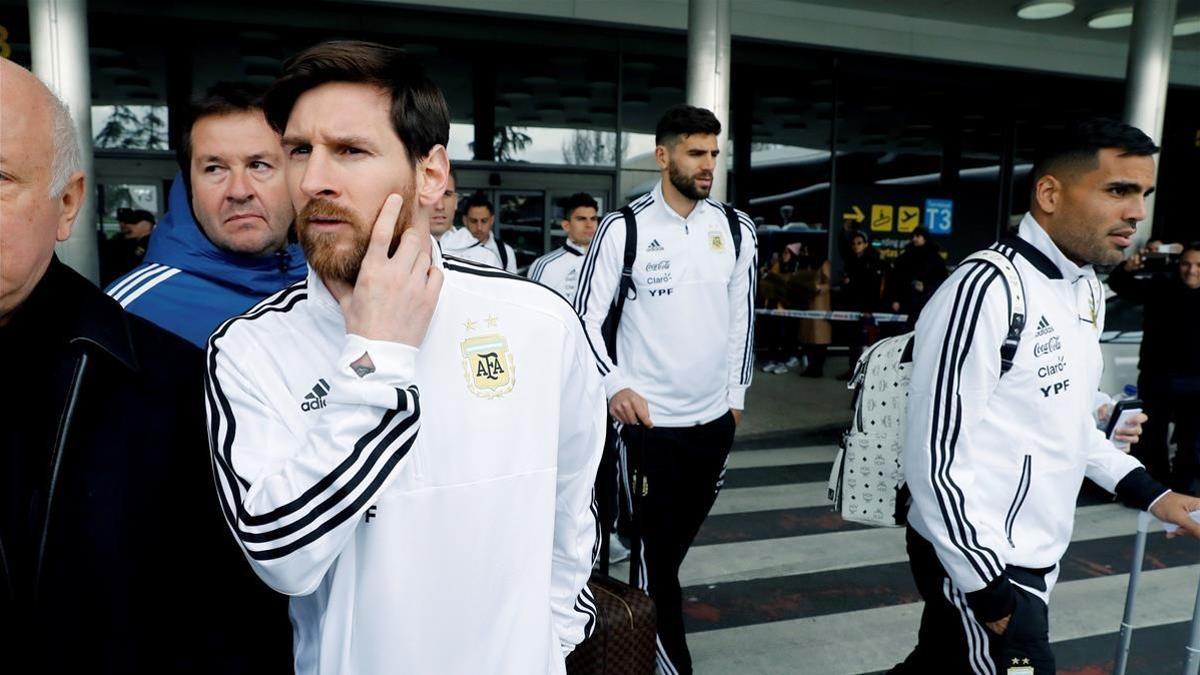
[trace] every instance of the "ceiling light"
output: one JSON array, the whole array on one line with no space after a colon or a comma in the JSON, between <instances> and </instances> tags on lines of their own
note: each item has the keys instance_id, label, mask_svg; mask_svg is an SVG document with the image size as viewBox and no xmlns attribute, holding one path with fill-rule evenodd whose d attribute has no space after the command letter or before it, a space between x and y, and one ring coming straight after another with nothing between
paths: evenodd
<instances>
[{"instance_id":1,"label":"ceiling light","mask_svg":"<svg viewBox=\"0 0 1200 675\"><path fill-rule=\"evenodd\" d=\"M1075 4L1073 0L1032 0L1019 6L1016 12L1019 18L1030 20L1039 20L1055 18L1069 14L1075 10Z\"/></svg>"},{"instance_id":2,"label":"ceiling light","mask_svg":"<svg viewBox=\"0 0 1200 675\"><path fill-rule=\"evenodd\" d=\"M1200 15L1196 15L1178 20L1175 24L1173 30L1173 35L1177 37L1182 36L1186 36L1200 33Z\"/></svg>"},{"instance_id":3,"label":"ceiling light","mask_svg":"<svg viewBox=\"0 0 1200 675\"><path fill-rule=\"evenodd\" d=\"M1101 12L1090 17L1087 22L1088 28L1099 29L1112 29L1129 27L1132 23L1133 17L1133 10L1129 7L1123 7Z\"/></svg>"}]
</instances>

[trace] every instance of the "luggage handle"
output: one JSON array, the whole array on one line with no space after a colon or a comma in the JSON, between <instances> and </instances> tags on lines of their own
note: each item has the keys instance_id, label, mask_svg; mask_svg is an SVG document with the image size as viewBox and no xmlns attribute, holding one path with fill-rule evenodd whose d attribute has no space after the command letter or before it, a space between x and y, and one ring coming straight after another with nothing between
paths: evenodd
<instances>
[{"instance_id":1,"label":"luggage handle","mask_svg":"<svg viewBox=\"0 0 1200 675\"><path fill-rule=\"evenodd\" d=\"M621 603L627 614L630 624L630 631L634 630L635 626L635 622L632 611L627 602L622 598L616 594L598 585L595 588L614 598Z\"/></svg>"},{"instance_id":2,"label":"luggage handle","mask_svg":"<svg viewBox=\"0 0 1200 675\"><path fill-rule=\"evenodd\" d=\"M641 589L641 565L643 553L642 536L640 525L640 515L641 503L645 486L645 477L640 455L645 448L645 441L646 431L644 426L637 424L633 433L639 436L636 449L625 443L626 456L633 478L630 485L630 506L629 522L631 545L629 577L631 586Z\"/></svg>"}]
</instances>

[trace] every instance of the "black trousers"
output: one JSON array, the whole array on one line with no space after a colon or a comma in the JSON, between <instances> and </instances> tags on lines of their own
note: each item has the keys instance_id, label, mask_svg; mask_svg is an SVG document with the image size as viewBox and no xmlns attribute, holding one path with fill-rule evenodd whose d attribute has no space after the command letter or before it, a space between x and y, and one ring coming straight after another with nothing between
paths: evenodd
<instances>
[{"instance_id":1,"label":"black trousers","mask_svg":"<svg viewBox=\"0 0 1200 675\"><path fill-rule=\"evenodd\" d=\"M616 533L628 536L627 522L628 509L623 506L619 468L620 440L610 418L605 441L605 445L595 482L596 498L599 515L606 533Z\"/></svg>"},{"instance_id":2,"label":"black trousers","mask_svg":"<svg viewBox=\"0 0 1200 675\"><path fill-rule=\"evenodd\" d=\"M968 606L965 594L952 583L937 557L932 544L910 528L907 532L907 548L913 577L924 603L917 645L904 662L890 670L888 675L946 674L1055 675L1055 664L1048 637L1048 609L1041 599L1019 588L1017 604L1004 635L998 635L976 618Z\"/></svg>"},{"instance_id":3,"label":"black trousers","mask_svg":"<svg viewBox=\"0 0 1200 675\"><path fill-rule=\"evenodd\" d=\"M758 319L757 324L762 326L761 333L762 339L759 346L763 353L765 361L784 361L797 354L799 321L790 317L764 316Z\"/></svg>"},{"instance_id":4,"label":"black trousers","mask_svg":"<svg viewBox=\"0 0 1200 675\"><path fill-rule=\"evenodd\" d=\"M681 590L678 575L681 564L717 496L723 480L726 461L732 444L735 426L731 412L716 420L692 427L657 427L625 426L621 432L632 471L642 473L642 495L635 500L634 522L642 543L639 583L655 602L657 613L657 663L663 675L687 675L693 672L684 632ZM628 483L637 490L636 475Z\"/></svg>"}]
</instances>

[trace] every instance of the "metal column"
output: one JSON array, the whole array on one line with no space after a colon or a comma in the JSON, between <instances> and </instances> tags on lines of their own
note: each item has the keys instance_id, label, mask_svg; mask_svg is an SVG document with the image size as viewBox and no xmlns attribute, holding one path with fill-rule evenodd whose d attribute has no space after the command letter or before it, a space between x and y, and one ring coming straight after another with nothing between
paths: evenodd
<instances>
[{"instance_id":1,"label":"metal column","mask_svg":"<svg viewBox=\"0 0 1200 675\"><path fill-rule=\"evenodd\" d=\"M1173 29L1177 8L1177 0L1135 0L1127 65L1126 82L1125 121L1140 129L1161 146L1169 74ZM1139 250L1150 237L1154 210L1154 195L1147 199L1147 217L1138 227L1131 250Z\"/></svg>"},{"instance_id":2,"label":"metal column","mask_svg":"<svg viewBox=\"0 0 1200 675\"><path fill-rule=\"evenodd\" d=\"M57 245L56 251L61 260L95 283L99 277L95 202L96 186L94 180L91 126L91 99L86 4L86 0L28 0L33 73L65 102L72 115L81 146L81 163L86 176L84 202L73 226L70 239Z\"/></svg>"},{"instance_id":3,"label":"metal column","mask_svg":"<svg viewBox=\"0 0 1200 675\"><path fill-rule=\"evenodd\" d=\"M730 108L731 0L689 0L688 31L687 100L690 105L710 109L722 124L722 131L718 140L721 152L716 160L711 197L724 202L727 196ZM749 143L751 139L741 139L739 143Z\"/></svg>"}]
</instances>

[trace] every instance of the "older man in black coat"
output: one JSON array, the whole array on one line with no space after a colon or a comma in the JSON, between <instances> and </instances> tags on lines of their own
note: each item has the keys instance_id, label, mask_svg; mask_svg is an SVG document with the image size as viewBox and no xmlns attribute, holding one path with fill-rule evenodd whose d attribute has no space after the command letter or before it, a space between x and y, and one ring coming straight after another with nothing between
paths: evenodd
<instances>
[{"instance_id":1,"label":"older man in black coat","mask_svg":"<svg viewBox=\"0 0 1200 675\"><path fill-rule=\"evenodd\" d=\"M143 672L287 672L291 657L285 605L251 577L226 532L215 499L204 425L201 353L191 345L130 314L53 256L54 243L67 239L86 192L77 142L68 110L28 71L0 58L0 262L0 407L5 411L0 428L0 640L5 662L32 664L24 672L138 673Z\"/></svg>"}]
</instances>

